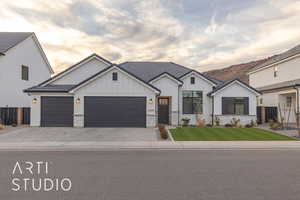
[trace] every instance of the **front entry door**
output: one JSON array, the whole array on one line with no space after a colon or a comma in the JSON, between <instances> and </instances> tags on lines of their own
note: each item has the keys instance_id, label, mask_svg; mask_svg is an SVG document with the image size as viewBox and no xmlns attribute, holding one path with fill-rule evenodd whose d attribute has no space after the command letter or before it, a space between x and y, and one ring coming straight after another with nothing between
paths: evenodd
<instances>
[{"instance_id":1,"label":"front entry door","mask_svg":"<svg viewBox=\"0 0 300 200\"><path fill-rule=\"evenodd\" d=\"M159 98L158 101L158 123L161 124L169 124L169 98Z\"/></svg>"}]
</instances>

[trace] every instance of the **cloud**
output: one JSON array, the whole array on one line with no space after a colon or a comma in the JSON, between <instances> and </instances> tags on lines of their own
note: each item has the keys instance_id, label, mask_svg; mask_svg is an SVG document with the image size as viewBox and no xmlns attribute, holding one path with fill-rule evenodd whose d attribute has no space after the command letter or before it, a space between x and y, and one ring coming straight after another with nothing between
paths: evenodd
<instances>
[{"instance_id":1,"label":"cloud","mask_svg":"<svg viewBox=\"0 0 300 200\"><path fill-rule=\"evenodd\" d=\"M201 1L185 0L153 0L149 1L137 0L68 0L64 1L56 0L47 1L39 0L29 0L25 3L20 0L1 0L0 14L1 20L0 31L35 31L51 63L57 72L82 59L92 53L96 53L116 63L132 60L165 61L173 61L202 71L266 57L292 47L300 43L300 28L298 24L300 17L300 0L288 0L284 1L272 0L205 0Z\"/></svg>"}]
</instances>

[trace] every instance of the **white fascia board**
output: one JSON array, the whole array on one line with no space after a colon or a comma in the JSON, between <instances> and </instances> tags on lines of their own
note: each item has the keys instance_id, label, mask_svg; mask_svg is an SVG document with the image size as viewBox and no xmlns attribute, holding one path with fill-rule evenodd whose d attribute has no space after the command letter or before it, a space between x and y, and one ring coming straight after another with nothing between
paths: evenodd
<instances>
[{"instance_id":1,"label":"white fascia board","mask_svg":"<svg viewBox=\"0 0 300 200\"><path fill-rule=\"evenodd\" d=\"M38 39L35 34L34 32L31 36L32 36L32 38L37 46L39 50L41 55L43 58L43 59L48 67L49 70L51 74L54 74L54 70L52 68L46 55L41 45L38 40Z\"/></svg>"},{"instance_id":2,"label":"white fascia board","mask_svg":"<svg viewBox=\"0 0 300 200\"><path fill-rule=\"evenodd\" d=\"M205 77L195 71L192 71L180 78L182 81L183 79L191 74L193 74L197 76L207 82L214 86L216 86L216 84L209 80Z\"/></svg>"},{"instance_id":3,"label":"white fascia board","mask_svg":"<svg viewBox=\"0 0 300 200\"><path fill-rule=\"evenodd\" d=\"M44 86L50 84L50 83L62 78L63 77L68 74L77 69L80 67L93 59L97 59L98 61L103 62L108 65L107 66L107 68L110 64L103 60L98 58L96 55L93 56L88 59L84 61L80 61L76 64L72 66L71 65L72 69L68 70L67 69L60 74L56 77L41 85Z\"/></svg>"},{"instance_id":4,"label":"white fascia board","mask_svg":"<svg viewBox=\"0 0 300 200\"><path fill-rule=\"evenodd\" d=\"M227 85L219 90L218 90L210 95L213 96L218 93L229 87L231 87L233 84L237 83L241 86L250 91L256 94L256 96L260 96L261 94L252 89L248 87L236 80L237 81L234 81L231 83Z\"/></svg>"},{"instance_id":5,"label":"white fascia board","mask_svg":"<svg viewBox=\"0 0 300 200\"><path fill-rule=\"evenodd\" d=\"M300 56L300 54L297 54L293 56L287 58L271 64L255 70L253 71L248 72L247 75L251 75L252 74L263 70L266 69L270 68L276 65L279 65L280 64L288 61L298 57Z\"/></svg>"},{"instance_id":6,"label":"white fascia board","mask_svg":"<svg viewBox=\"0 0 300 200\"><path fill-rule=\"evenodd\" d=\"M184 84L173 77L166 73L164 73L162 74L148 83L152 84L158 81L163 78L167 77L168 78L179 85L180 85Z\"/></svg>"}]
</instances>

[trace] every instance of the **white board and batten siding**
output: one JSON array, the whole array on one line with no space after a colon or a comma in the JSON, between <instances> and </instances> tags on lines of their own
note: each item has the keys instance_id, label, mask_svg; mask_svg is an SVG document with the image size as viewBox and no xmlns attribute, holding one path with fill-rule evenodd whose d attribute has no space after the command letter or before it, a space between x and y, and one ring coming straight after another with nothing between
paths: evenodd
<instances>
[{"instance_id":1,"label":"white board and batten siding","mask_svg":"<svg viewBox=\"0 0 300 200\"><path fill-rule=\"evenodd\" d=\"M257 97L255 93L237 83L233 83L233 84L227 87L225 87L215 94L214 99L214 114L220 118L221 124L225 124L230 123L230 122L233 118L240 119L242 125L249 124L253 119L255 122L256 118L257 101L256 99ZM222 97L248 97L249 99L249 115L222 115Z\"/></svg>"},{"instance_id":2,"label":"white board and batten siding","mask_svg":"<svg viewBox=\"0 0 300 200\"><path fill-rule=\"evenodd\" d=\"M183 85L180 89L179 94L179 101L180 109L179 107L180 115L180 123L182 123L181 120L183 118L189 118L190 120L190 124L194 125L197 123L196 114L183 114L183 100L182 93L184 90L201 91L203 92L203 114L200 115L200 119L205 119L206 124L211 122L211 117L212 103L211 98L206 95L213 90L213 85L209 82L203 78L198 75L192 74L190 74L182 79L183 83ZM191 84L190 78L195 76L195 84Z\"/></svg>"},{"instance_id":3,"label":"white board and batten siding","mask_svg":"<svg viewBox=\"0 0 300 200\"><path fill-rule=\"evenodd\" d=\"M1 96L0 99L0 107L30 107L30 98L23 90L31 87L40 83L45 80L50 78L51 72L47 64L43 58L39 48L31 36L7 51L5 56L0 56L0 86L1 84L0 91ZM29 80L21 80L22 70L22 65L29 67Z\"/></svg>"},{"instance_id":4,"label":"white board and batten siding","mask_svg":"<svg viewBox=\"0 0 300 200\"><path fill-rule=\"evenodd\" d=\"M146 86L137 82L133 77L129 76L124 72L117 69L110 70L88 84L76 90L74 95L74 99L80 98L81 102L80 104L74 104L74 127L84 127L84 96L123 96L128 97L126 96L137 97L146 97L146 127L154 127L156 123L155 122L155 103L156 93L152 90ZM112 77L112 73L117 71L118 75L118 80L113 82ZM150 99L154 100L153 101L153 105L149 103Z\"/></svg>"},{"instance_id":5,"label":"white board and batten siding","mask_svg":"<svg viewBox=\"0 0 300 200\"><path fill-rule=\"evenodd\" d=\"M78 65L79 66L74 67L74 70L70 70L70 71L60 78L56 79L55 81L51 82L51 84L64 85L74 84L74 85L79 83L90 77L108 67L109 65L96 58L91 58L91 59L85 62Z\"/></svg>"},{"instance_id":6,"label":"white board and batten siding","mask_svg":"<svg viewBox=\"0 0 300 200\"><path fill-rule=\"evenodd\" d=\"M283 82L288 81L299 79L300 69L300 55L283 63L276 64L273 66L263 69L260 70L256 72L252 73L249 74L249 82L252 87L257 88L275 84ZM275 67L277 70L277 75L278 76L274 77L274 73Z\"/></svg>"}]
</instances>

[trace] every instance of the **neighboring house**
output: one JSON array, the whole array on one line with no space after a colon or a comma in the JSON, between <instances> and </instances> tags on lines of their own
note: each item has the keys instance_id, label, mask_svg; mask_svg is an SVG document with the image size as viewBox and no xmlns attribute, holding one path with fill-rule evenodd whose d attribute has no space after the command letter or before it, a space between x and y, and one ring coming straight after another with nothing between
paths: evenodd
<instances>
[{"instance_id":1,"label":"neighboring house","mask_svg":"<svg viewBox=\"0 0 300 200\"><path fill-rule=\"evenodd\" d=\"M0 120L6 124L17 123L29 123L29 118L25 117L29 115L30 100L31 98L26 94L24 94L23 90L29 87L31 87L50 77L53 71L39 42L35 34L31 32L0 32L0 95Z\"/></svg>"},{"instance_id":2,"label":"neighboring house","mask_svg":"<svg viewBox=\"0 0 300 200\"><path fill-rule=\"evenodd\" d=\"M259 111L261 113L259 117L261 122L267 122L272 119L276 120L280 120L280 116L282 116L286 122L287 121L294 123L296 122L296 113L299 113L299 99L300 77L300 45L299 45L283 53L278 55L264 63L258 66L253 69L248 73L249 77L249 81L250 85L258 90L264 94L258 99Z\"/></svg>"},{"instance_id":3,"label":"neighboring house","mask_svg":"<svg viewBox=\"0 0 300 200\"><path fill-rule=\"evenodd\" d=\"M191 118L191 124L196 124L198 119L205 119L206 123L212 123L214 117L218 116L223 124L229 123L234 118L240 119L243 124L256 120L256 98L259 92L239 80L235 80L224 83L196 71L171 62L126 62L119 65L111 63L107 60L97 55L93 54L59 74L34 87L24 90L31 96L31 126L48 126L90 127L153 127L160 123L174 125L180 124L182 118Z\"/></svg>"}]
</instances>

